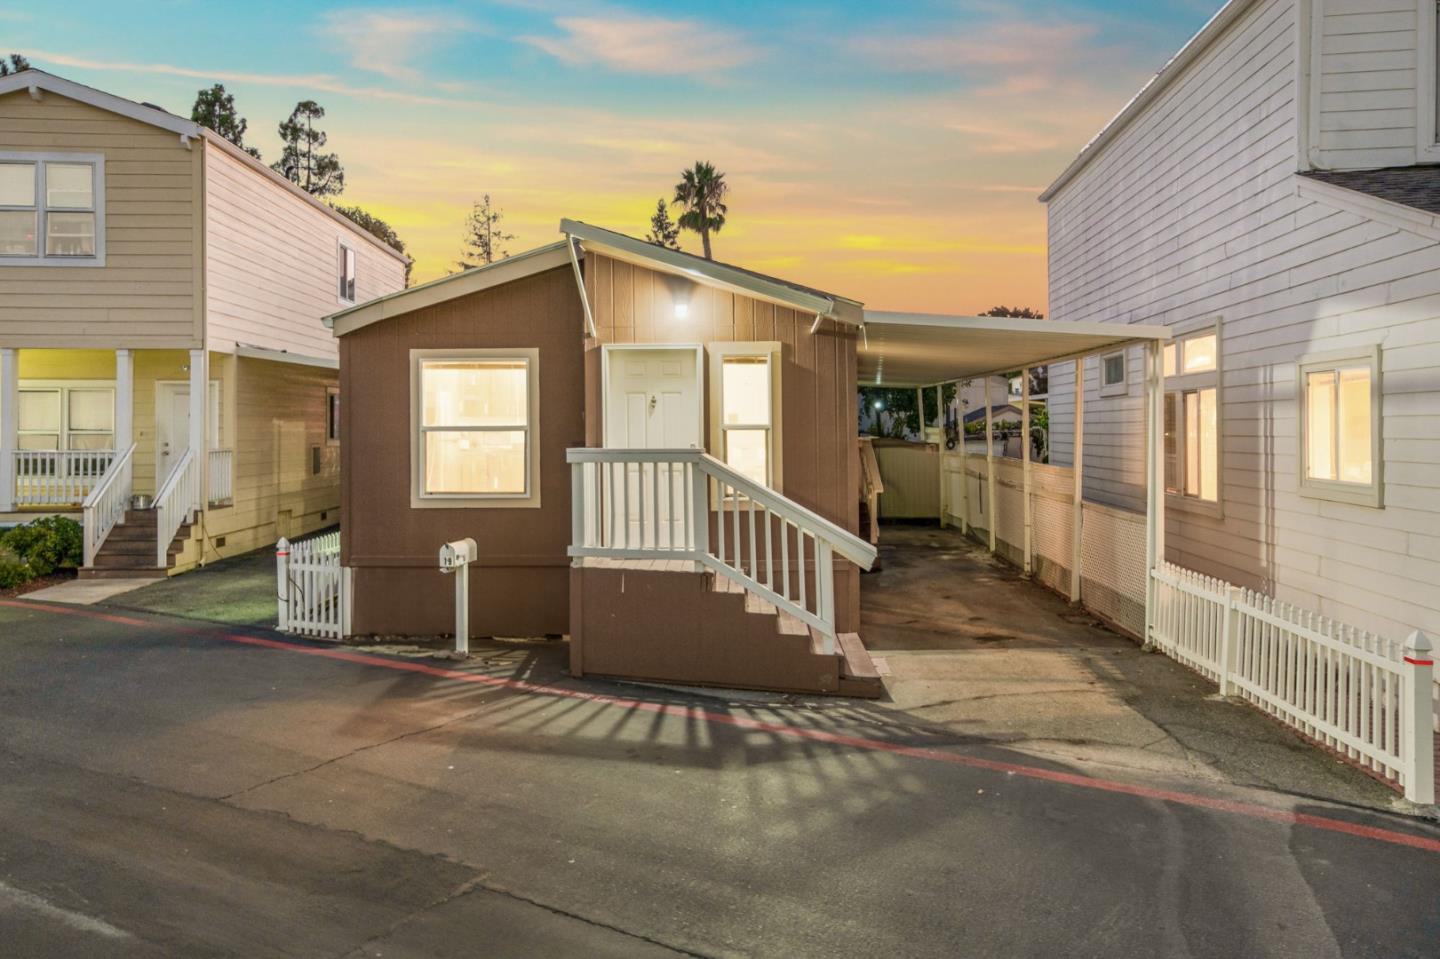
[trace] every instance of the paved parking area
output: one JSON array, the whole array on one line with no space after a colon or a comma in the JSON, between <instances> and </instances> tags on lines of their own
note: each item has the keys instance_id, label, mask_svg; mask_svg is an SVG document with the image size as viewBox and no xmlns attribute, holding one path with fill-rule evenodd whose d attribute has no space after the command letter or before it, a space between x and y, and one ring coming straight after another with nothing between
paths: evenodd
<instances>
[{"instance_id":1,"label":"paved parking area","mask_svg":"<svg viewBox=\"0 0 1440 959\"><path fill-rule=\"evenodd\" d=\"M0 605L0 939L27 956L715 955L1313 956L1430 954L1440 930L1440 830L1412 820L1297 795L1113 767L1107 775L862 704L760 704L566 679L558 643L477 644L478 657L462 665L288 641L266 632L138 613L8 602Z\"/></svg>"}]
</instances>

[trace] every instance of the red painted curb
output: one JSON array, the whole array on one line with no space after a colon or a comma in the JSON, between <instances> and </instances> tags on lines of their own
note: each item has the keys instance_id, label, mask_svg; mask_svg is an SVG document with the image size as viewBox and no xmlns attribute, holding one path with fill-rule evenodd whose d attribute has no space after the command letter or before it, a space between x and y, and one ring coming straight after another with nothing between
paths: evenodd
<instances>
[{"instance_id":1,"label":"red painted curb","mask_svg":"<svg viewBox=\"0 0 1440 959\"><path fill-rule=\"evenodd\" d=\"M310 646L284 640L225 633L216 635L195 635L196 639L218 639L239 644L286 651L526 693L541 694L662 715L671 716L826 743L997 772L1038 780L1212 810L1281 824L1296 825L1369 839L1440 854L1440 840L1316 815L1269 807L1258 804L1148 787L1065 772L947 752L936 748L911 746L719 713L703 708L650 702L496 677L456 669L394 659L338 648ZM20 600L0 600L0 606L87 617L113 623L163 628L180 633L184 627L159 624L83 608L54 606Z\"/></svg>"}]
</instances>

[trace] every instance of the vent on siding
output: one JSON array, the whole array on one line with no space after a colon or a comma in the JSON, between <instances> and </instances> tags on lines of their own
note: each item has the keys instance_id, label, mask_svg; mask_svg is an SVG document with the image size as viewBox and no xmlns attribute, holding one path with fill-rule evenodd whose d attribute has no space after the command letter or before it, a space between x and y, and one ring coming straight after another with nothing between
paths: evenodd
<instances>
[{"instance_id":1,"label":"vent on siding","mask_svg":"<svg viewBox=\"0 0 1440 959\"><path fill-rule=\"evenodd\" d=\"M312 475L319 475L321 471L321 451L319 446L311 446L311 463Z\"/></svg>"}]
</instances>

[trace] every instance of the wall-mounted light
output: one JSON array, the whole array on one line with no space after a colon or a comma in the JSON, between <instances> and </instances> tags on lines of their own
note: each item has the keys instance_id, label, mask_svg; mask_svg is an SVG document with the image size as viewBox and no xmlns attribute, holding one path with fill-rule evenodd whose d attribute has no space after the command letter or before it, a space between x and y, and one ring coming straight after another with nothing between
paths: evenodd
<instances>
[{"instance_id":1,"label":"wall-mounted light","mask_svg":"<svg viewBox=\"0 0 1440 959\"><path fill-rule=\"evenodd\" d=\"M674 305L674 315L676 319L684 319L688 317L688 302L677 299Z\"/></svg>"}]
</instances>

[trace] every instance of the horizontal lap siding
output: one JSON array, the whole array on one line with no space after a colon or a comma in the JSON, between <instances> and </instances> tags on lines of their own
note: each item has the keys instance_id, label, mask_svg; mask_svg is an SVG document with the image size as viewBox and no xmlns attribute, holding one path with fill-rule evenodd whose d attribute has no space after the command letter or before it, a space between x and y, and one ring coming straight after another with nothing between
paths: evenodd
<instances>
[{"instance_id":1,"label":"horizontal lap siding","mask_svg":"<svg viewBox=\"0 0 1440 959\"><path fill-rule=\"evenodd\" d=\"M1440 440L1440 383L1432 374L1440 359L1440 248L1431 241L1335 208L1301 200L1295 193L1294 27L1290 5L1279 1L1257 4L1051 202L1051 304L1056 319L1191 325L1222 317L1222 519L1168 510L1167 550L1170 561L1266 591L1339 619L1397 636L1417 627L1440 632ZM1376 510L1300 497L1295 362L1305 354L1379 343L1383 349L1385 509ZM1142 357L1135 349L1128 356L1129 396L1099 398L1096 361L1086 365L1085 497L1134 509L1144 503ZM1051 368L1052 447L1056 463L1072 462L1074 364Z\"/></svg>"},{"instance_id":2,"label":"horizontal lap siding","mask_svg":"<svg viewBox=\"0 0 1440 959\"><path fill-rule=\"evenodd\" d=\"M1415 162L1417 137L1417 0L1323 0L1320 36L1316 38L1319 79L1316 117L1319 126L1312 139L1318 149L1316 160L1323 168L1354 168L1402 165Z\"/></svg>"},{"instance_id":3,"label":"horizontal lap siding","mask_svg":"<svg viewBox=\"0 0 1440 959\"><path fill-rule=\"evenodd\" d=\"M206 195L207 209L207 302L211 345L228 350L234 343L284 350L308 356L331 357L338 355L334 339L323 325L322 318L347 306L338 299L339 243L343 240L357 253L357 303L404 288L404 264L352 230L220 148L207 143Z\"/></svg>"},{"instance_id":4,"label":"horizontal lap siding","mask_svg":"<svg viewBox=\"0 0 1440 959\"><path fill-rule=\"evenodd\" d=\"M694 283L594 253L586 253L585 280L599 337L589 360L587 443L601 446L600 364L598 354L600 344L655 343L685 344L745 341L777 341L781 343L781 408L779 424L784 495L850 531L857 532L859 476L855 333L828 321L812 334L813 315ZM858 627L858 574L852 568L837 584L837 617L843 632ZM689 296L686 318L675 317L676 295ZM704 391L706 409L705 440L710 436L709 388ZM708 383L709 358L704 372Z\"/></svg>"},{"instance_id":5,"label":"horizontal lap siding","mask_svg":"<svg viewBox=\"0 0 1440 959\"><path fill-rule=\"evenodd\" d=\"M104 154L105 162L106 263L103 267L0 267L0 347L193 347L201 342L198 296L199 217L198 196L200 150L185 148L176 134L45 91L37 102L24 90L0 96L0 151Z\"/></svg>"}]
</instances>

